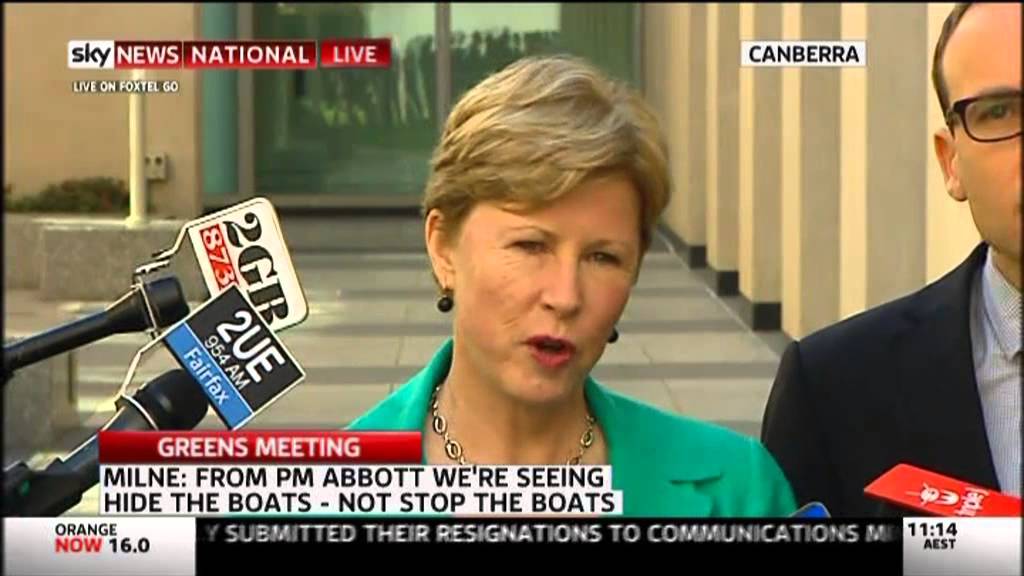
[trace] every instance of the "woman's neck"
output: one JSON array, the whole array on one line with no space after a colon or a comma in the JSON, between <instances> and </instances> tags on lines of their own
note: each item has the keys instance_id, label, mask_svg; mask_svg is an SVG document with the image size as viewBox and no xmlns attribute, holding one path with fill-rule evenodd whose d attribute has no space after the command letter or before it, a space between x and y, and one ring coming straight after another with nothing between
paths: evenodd
<instances>
[{"instance_id":1,"label":"woman's neck","mask_svg":"<svg viewBox=\"0 0 1024 576\"><path fill-rule=\"evenodd\" d=\"M450 437L462 446L466 461L477 464L540 465L549 464L564 464L569 458L578 455L581 437L586 429L588 412L583 388L579 387L564 401L547 405L530 404L511 397L460 361L456 353L447 379L442 385L438 399L438 413L447 420Z\"/></svg>"}]
</instances>

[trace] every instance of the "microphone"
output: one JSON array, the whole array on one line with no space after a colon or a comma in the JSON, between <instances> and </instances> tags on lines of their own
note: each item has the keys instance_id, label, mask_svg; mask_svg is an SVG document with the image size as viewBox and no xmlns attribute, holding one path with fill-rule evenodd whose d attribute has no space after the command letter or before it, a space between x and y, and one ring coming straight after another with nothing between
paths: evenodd
<instances>
[{"instance_id":1,"label":"microphone","mask_svg":"<svg viewBox=\"0 0 1024 576\"><path fill-rule=\"evenodd\" d=\"M868 485L865 489L865 493L877 499L922 513L938 516L985 517L1020 517L1022 508L1020 498L1005 494L907 464L898 464Z\"/></svg>"},{"instance_id":2,"label":"microphone","mask_svg":"<svg viewBox=\"0 0 1024 576\"><path fill-rule=\"evenodd\" d=\"M154 260L137 268L136 277L165 267L188 239L210 297L150 344L161 342L198 385L221 420L232 430L242 427L263 409L306 377L304 371L275 333L304 321L308 313L308 305L290 256L274 207L267 198L255 198L185 223L172 247L153 253ZM152 346L148 345L136 355L122 388L127 386L140 356Z\"/></svg>"},{"instance_id":3,"label":"microphone","mask_svg":"<svg viewBox=\"0 0 1024 576\"><path fill-rule=\"evenodd\" d=\"M279 332L303 322L308 315L308 304L288 249L276 211L269 199L257 197L185 223L173 245L152 255L156 260L137 268L136 273L148 273L169 265L170 259L188 239L210 297L214 298L232 286L237 286L252 303L270 329Z\"/></svg>"},{"instance_id":4,"label":"microphone","mask_svg":"<svg viewBox=\"0 0 1024 576\"><path fill-rule=\"evenodd\" d=\"M78 504L82 494L99 482L99 460L98 435L94 434L67 457L56 459L42 471L34 471L22 462L9 466L4 473L4 516L56 516ZM167 372L145 384L131 397L122 397L119 401L118 411L100 430L189 430L197 426L207 413L209 405L205 394L185 371L179 369Z\"/></svg>"},{"instance_id":5,"label":"microphone","mask_svg":"<svg viewBox=\"0 0 1024 576\"><path fill-rule=\"evenodd\" d=\"M800 508L789 517L796 518L830 518L831 516L825 505L819 502L810 502Z\"/></svg>"},{"instance_id":6,"label":"microphone","mask_svg":"<svg viewBox=\"0 0 1024 576\"><path fill-rule=\"evenodd\" d=\"M114 334L135 332L170 326L188 315L189 307L180 283L175 277L164 277L134 288L104 310L33 336L25 338L4 347L3 358L4 382L17 369L96 341Z\"/></svg>"}]
</instances>

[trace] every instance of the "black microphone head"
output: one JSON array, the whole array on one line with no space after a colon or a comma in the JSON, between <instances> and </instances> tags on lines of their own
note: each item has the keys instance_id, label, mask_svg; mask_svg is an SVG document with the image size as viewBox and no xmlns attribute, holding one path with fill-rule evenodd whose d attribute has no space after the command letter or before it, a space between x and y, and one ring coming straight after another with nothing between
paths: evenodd
<instances>
[{"instance_id":1,"label":"black microphone head","mask_svg":"<svg viewBox=\"0 0 1024 576\"><path fill-rule=\"evenodd\" d=\"M196 427L205 416L209 407L208 399L198 383L193 380L185 370L177 369L167 372L150 381L138 390L133 398L142 406L153 419L159 430L190 430Z\"/></svg>"},{"instance_id":2,"label":"black microphone head","mask_svg":"<svg viewBox=\"0 0 1024 576\"><path fill-rule=\"evenodd\" d=\"M145 285L157 322L157 327L162 328L170 326L188 316L190 311L184 291L179 280L172 275L154 280Z\"/></svg>"},{"instance_id":3,"label":"black microphone head","mask_svg":"<svg viewBox=\"0 0 1024 576\"><path fill-rule=\"evenodd\" d=\"M144 287L155 317L156 328L165 328L186 317L190 311L184 291L178 279L172 276L167 276L145 283ZM137 292L107 310L107 325L111 333L126 333L143 331L151 327L144 299L141 293Z\"/></svg>"}]
</instances>

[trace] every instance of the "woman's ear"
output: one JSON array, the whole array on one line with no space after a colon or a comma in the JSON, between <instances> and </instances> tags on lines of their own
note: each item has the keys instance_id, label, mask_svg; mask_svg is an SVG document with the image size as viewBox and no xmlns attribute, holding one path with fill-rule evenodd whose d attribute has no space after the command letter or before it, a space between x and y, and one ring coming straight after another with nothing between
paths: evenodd
<instances>
[{"instance_id":1,"label":"woman's ear","mask_svg":"<svg viewBox=\"0 0 1024 576\"><path fill-rule=\"evenodd\" d=\"M425 219L425 241L432 268L436 279L444 288L451 289L454 283L454 263L453 244L450 240L444 216L437 208L430 210Z\"/></svg>"}]
</instances>

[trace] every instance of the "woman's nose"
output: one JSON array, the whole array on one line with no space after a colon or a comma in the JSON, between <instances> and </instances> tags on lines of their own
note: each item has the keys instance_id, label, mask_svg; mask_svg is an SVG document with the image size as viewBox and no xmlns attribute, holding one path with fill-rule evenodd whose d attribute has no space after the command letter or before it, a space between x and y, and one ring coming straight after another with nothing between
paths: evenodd
<instances>
[{"instance_id":1,"label":"woman's nose","mask_svg":"<svg viewBox=\"0 0 1024 576\"><path fill-rule=\"evenodd\" d=\"M580 269L575 259L571 260L561 258L551 263L551 267L540 281L542 282L542 302L545 307L563 316L571 315L578 311L582 303L582 290L580 274Z\"/></svg>"}]
</instances>

